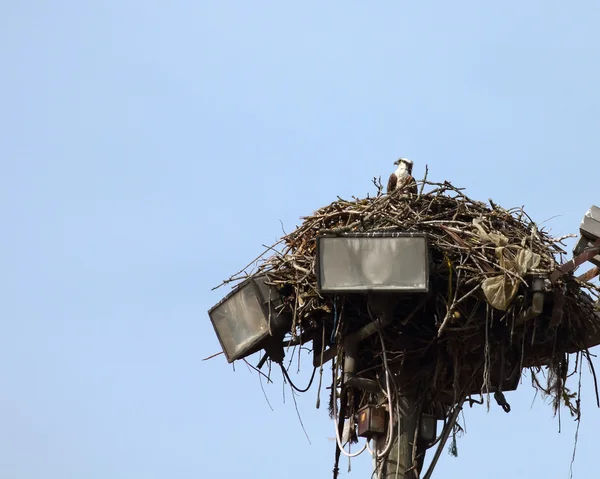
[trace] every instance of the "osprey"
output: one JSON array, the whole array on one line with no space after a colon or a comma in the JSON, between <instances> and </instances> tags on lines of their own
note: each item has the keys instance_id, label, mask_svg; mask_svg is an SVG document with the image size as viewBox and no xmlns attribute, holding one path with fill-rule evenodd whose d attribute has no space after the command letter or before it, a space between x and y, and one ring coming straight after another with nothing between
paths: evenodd
<instances>
[{"instance_id":1,"label":"osprey","mask_svg":"<svg viewBox=\"0 0 600 479\"><path fill-rule=\"evenodd\" d=\"M387 193L391 193L397 190L402 190L406 193L417 194L417 186L415 181L411 174L412 172L413 162L405 158L400 158L393 164L397 165L396 171L390 175L387 187Z\"/></svg>"}]
</instances>

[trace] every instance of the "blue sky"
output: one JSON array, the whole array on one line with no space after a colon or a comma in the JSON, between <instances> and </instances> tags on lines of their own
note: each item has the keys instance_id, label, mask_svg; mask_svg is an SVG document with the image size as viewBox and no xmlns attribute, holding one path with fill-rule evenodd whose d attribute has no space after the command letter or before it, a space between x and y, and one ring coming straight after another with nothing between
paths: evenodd
<instances>
[{"instance_id":1,"label":"blue sky","mask_svg":"<svg viewBox=\"0 0 600 479\"><path fill-rule=\"evenodd\" d=\"M471 197L510 206L525 205L529 214L558 235L575 231L588 206L598 203L598 132L600 120L600 4L592 1L421 2L113 1L4 1L0 24L0 213L3 220L0 260L0 476L21 479L46 478L129 479L229 477L268 478L329 478L334 455L333 426L325 409L315 410L316 387L297 400L312 445L306 441L288 389L283 403L281 377L265 388L275 411L267 406L256 374L238 364L235 373L221 356L205 363L200 359L220 350L206 311L227 292L209 290L281 236L281 222L289 232L302 217L337 197L373 193L372 176L387 177L399 155L413 159L417 178L429 164L430 178L464 186ZM562 434L549 406L535 396L527 382L507 397L514 411L507 415L497 407L466 410L467 434L458 441L459 458L443 454L436 474L441 477L568 477L575 427L564 412ZM574 472L579 479L597 478L595 432L600 419L589 377L584 380L583 415ZM369 477L371 464L366 455L354 460L351 477ZM307 380L308 364L297 381Z\"/></svg>"}]
</instances>

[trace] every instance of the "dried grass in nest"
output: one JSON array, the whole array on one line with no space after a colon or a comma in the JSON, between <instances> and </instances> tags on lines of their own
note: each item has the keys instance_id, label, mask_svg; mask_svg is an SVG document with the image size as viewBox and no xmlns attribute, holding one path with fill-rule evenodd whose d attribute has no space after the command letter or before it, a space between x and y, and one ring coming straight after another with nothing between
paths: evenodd
<instances>
[{"instance_id":1,"label":"dried grass in nest","mask_svg":"<svg viewBox=\"0 0 600 479\"><path fill-rule=\"evenodd\" d=\"M494 374L506 375L507 364L531 369L534 384L552 397L556 405L564 402L578 415L578 402L564 386L569 372L568 354L580 349L583 338L600 330L600 322L594 312L594 303L598 298L598 290L593 284L578 281L571 275L565 276L554 285L542 314L520 325L518 320L530 303L530 274L542 275L551 273L563 259L562 238L555 239L535 224L522 208L505 209L493 203L474 201L448 182L440 183L421 181L419 195L383 194L381 183L374 180L378 190L376 197L339 199L304 218L300 226L267 250L273 254L266 260L258 259L257 273L267 273L270 283L279 289L284 297L283 311L293 317L292 336L308 340L326 337L329 347L338 344L344 336L370 321L368 304L365 296L353 295L343 298L320 295L315 270L316 237L322 234L399 231L424 233L428 235L432 259L429 296L404 296L394 311L398 319L385 332L385 343L397 378L409 376L426 401L434 402L446 393L455 397L479 384L483 392L502 387ZM361 343L362 377L377 379L382 363L382 349L376 337ZM549 383L544 387L536 376L542 366L550 367ZM248 270L243 270L223 283L235 282L249 276ZM505 296L500 299L489 291L492 285ZM363 396L356 407L367 401Z\"/></svg>"}]
</instances>

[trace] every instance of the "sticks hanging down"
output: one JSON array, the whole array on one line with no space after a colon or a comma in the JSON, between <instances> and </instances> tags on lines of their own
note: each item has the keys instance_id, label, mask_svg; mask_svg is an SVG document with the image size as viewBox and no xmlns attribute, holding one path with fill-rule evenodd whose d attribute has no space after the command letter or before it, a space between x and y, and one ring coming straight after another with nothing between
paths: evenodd
<instances>
[{"instance_id":1,"label":"sticks hanging down","mask_svg":"<svg viewBox=\"0 0 600 479\"><path fill-rule=\"evenodd\" d=\"M299 227L288 233L246 267L222 283L236 283L253 272L267 274L267 282L278 290L283 302L279 310L293 316L292 337L301 337L303 342L313 340L321 362L334 351L341 355L344 337L371 322L366 296L354 295L346 298L343 325L336 321L334 297L320 294L316 274L316 240L319 235L353 232L399 232L427 233L431 260L429 294L403 296L394 309L394 321L385 331L389 365L384 367L381 345L371 337L361 344L358 375L385 389L381 382L389 366L397 377L404 375L403 385L413 385L428 404L441 403L449 395L454 405L462 388L467 396L476 388L492 391L503 389L505 358L510 358L513 368L530 367L535 385L559 403L566 404L572 395L565 385L569 371L567 353L581 349L582 339L600 332L600 318L595 309L600 289L588 281L592 273L576 278L563 267L546 288L545 304L538 316L520 326L514 320L530 308L534 278L550 277L564 253L560 243L567 237L553 238L546 230L538 227L522 208L504 209L489 199L489 204L473 200L448 181L435 183L424 178L416 195L399 191L385 195L380 180L373 180L377 190L376 197L339 199L305 217ZM370 392L346 394L344 390L344 417L351 418L359 408L377 401ZM536 377L542 366L550 366L552 383L544 386ZM344 388L342 376L335 373L331 388Z\"/></svg>"}]
</instances>

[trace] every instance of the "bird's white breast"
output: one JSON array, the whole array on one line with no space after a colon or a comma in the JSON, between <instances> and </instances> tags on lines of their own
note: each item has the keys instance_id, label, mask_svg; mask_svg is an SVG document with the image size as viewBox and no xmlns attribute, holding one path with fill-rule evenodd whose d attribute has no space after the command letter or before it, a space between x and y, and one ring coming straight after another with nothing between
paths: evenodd
<instances>
[{"instance_id":1,"label":"bird's white breast","mask_svg":"<svg viewBox=\"0 0 600 479\"><path fill-rule=\"evenodd\" d=\"M409 176L407 169L405 164L401 163L398 167L394 174L395 174L398 179L397 187L402 185L401 184L402 180L403 180Z\"/></svg>"}]
</instances>

